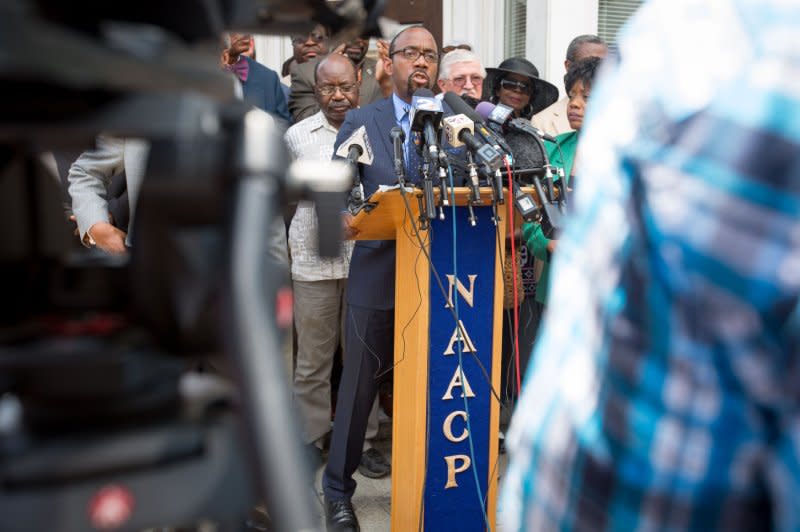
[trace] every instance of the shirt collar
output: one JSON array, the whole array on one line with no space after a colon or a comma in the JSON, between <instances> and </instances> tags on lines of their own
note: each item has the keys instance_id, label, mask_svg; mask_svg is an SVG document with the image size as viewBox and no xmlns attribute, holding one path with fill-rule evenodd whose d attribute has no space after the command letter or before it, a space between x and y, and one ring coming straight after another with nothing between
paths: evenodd
<instances>
[{"instance_id":1,"label":"shirt collar","mask_svg":"<svg viewBox=\"0 0 800 532\"><path fill-rule=\"evenodd\" d=\"M410 112L411 104L407 103L399 98L396 93L392 92L392 97L396 122L399 126L407 108Z\"/></svg>"},{"instance_id":2,"label":"shirt collar","mask_svg":"<svg viewBox=\"0 0 800 532\"><path fill-rule=\"evenodd\" d=\"M308 118L309 122L309 132L313 132L321 128L324 128L334 133L338 133L338 129L331 125L321 110L315 114Z\"/></svg>"}]
</instances>

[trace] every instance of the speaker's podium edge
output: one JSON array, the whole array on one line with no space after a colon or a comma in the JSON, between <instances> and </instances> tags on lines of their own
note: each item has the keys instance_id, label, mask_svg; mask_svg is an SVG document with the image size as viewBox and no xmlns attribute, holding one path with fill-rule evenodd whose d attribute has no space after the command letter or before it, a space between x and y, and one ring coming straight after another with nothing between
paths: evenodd
<instances>
[{"instance_id":1,"label":"speaker's podium edge","mask_svg":"<svg viewBox=\"0 0 800 532\"><path fill-rule=\"evenodd\" d=\"M398 189L374 193L368 200L377 205L369 212L361 211L350 224L358 230L357 240L396 240L395 329L395 349L393 419L391 526L394 531L418 530L423 510L423 489L426 471L427 404L430 307L427 287L432 286L430 269L415 233L420 211L420 190L405 193L405 200ZM503 281L502 268L505 246L494 244L495 257L493 303L491 375L492 389L499 392L501 367ZM495 530L498 466L499 403L492 395L490 411L488 491L484 493L490 528ZM497 225L499 242L504 243L507 229L508 202L497 209L502 222ZM456 188L456 205L465 205L469 197L469 188ZM429 251L428 231L419 231L419 236ZM491 198L491 188L481 188L482 198ZM492 224L485 216L478 223ZM450 218L452 212L445 207L445 215ZM475 524L482 529L482 523Z\"/></svg>"}]
</instances>

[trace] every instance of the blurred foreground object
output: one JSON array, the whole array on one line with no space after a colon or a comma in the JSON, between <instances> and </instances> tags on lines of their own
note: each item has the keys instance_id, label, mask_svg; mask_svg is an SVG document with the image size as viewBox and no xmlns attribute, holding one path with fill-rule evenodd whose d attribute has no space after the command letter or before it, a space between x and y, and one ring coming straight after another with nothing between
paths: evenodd
<instances>
[{"instance_id":1,"label":"blurred foreground object","mask_svg":"<svg viewBox=\"0 0 800 532\"><path fill-rule=\"evenodd\" d=\"M800 363L800 128L800 62L795 37L800 31L800 2L657 0L644 5L620 35L619 63L597 82L582 141L575 217L570 220L554 258L562 280L551 292L550 306L507 441L512 454L501 503L504 530L796 530L800 528Z\"/></svg>"},{"instance_id":2,"label":"blurred foreground object","mask_svg":"<svg viewBox=\"0 0 800 532\"><path fill-rule=\"evenodd\" d=\"M0 105L0 289L5 303L0 310L0 393L19 415L0 426L0 513L5 530L141 529L212 522L227 530L241 525L254 501L265 499L278 530L312 530L317 524L309 487L311 480L300 452L279 345L279 317L287 314L285 293L267 252L269 227L286 199L313 198L321 221L336 217L337 224L322 223L322 254L339 251L338 215L351 184L347 167L333 163L290 166L279 128L263 113L234 99L234 79L217 69L218 35L223 30L260 22L242 15L286 2L92 2L70 7L54 1L10 1L0 6L0 74L5 96ZM87 149L99 132L149 141L148 168L136 203L135 242L129 257L109 257L69 245L73 236L61 209L58 185L40 166L38 154L44 150ZM200 362L233 379L233 388L214 376L210 394L184 386L186 371ZM321 1L297 2L284 13L301 19L328 7ZM342 32L362 19L342 19Z\"/></svg>"}]
</instances>

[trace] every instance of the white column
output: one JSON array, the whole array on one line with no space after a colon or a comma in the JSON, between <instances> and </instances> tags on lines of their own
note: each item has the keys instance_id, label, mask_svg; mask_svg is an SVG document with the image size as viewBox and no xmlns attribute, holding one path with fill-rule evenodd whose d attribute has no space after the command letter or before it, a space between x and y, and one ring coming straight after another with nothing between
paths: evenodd
<instances>
[{"instance_id":1,"label":"white column","mask_svg":"<svg viewBox=\"0 0 800 532\"><path fill-rule=\"evenodd\" d=\"M257 61L261 63L275 71L280 75L281 68L285 60L292 56L293 51L289 37L285 36L263 35L255 35L255 48Z\"/></svg>"},{"instance_id":2,"label":"white column","mask_svg":"<svg viewBox=\"0 0 800 532\"><path fill-rule=\"evenodd\" d=\"M443 0L443 27L442 36L444 44L451 40L462 40L471 44L475 53L480 57L484 67L496 67L504 58L504 3L500 0Z\"/></svg>"},{"instance_id":3,"label":"white column","mask_svg":"<svg viewBox=\"0 0 800 532\"><path fill-rule=\"evenodd\" d=\"M564 96L563 80L566 49L573 38L582 34L596 34L598 25L598 0L529 0L527 12L528 20L527 24L526 47L528 57L538 68L541 76L559 88L560 94Z\"/></svg>"}]
</instances>

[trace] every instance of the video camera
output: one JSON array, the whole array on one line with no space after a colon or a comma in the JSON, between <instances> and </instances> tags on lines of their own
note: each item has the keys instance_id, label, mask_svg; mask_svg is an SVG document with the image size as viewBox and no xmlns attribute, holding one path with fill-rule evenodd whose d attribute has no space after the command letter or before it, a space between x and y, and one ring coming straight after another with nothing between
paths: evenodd
<instances>
[{"instance_id":1,"label":"video camera","mask_svg":"<svg viewBox=\"0 0 800 532\"><path fill-rule=\"evenodd\" d=\"M6 96L0 102L0 281L5 303L0 311L0 517L3 530L138 530L155 527L215 525L219 529L243 529L252 506L263 499L278 530L313 530L319 526L289 397L277 323L285 280L267 255L267 235L284 202L304 198L313 199L321 219L321 254L339 251L338 223L323 222L337 214L351 185L345 165L290 165L280 132L270 117L235 100L233 80L218 70L218 37L225 29L286 34L310 30L317 20L329 26L340 39L376 33L381 0L346 0L335 5L321 0L120 1L65 3L58 0L12 0L0 6L0 75ZM77 247L61 208L59 187L39 161L41 151L88 148L100 132L150 142L147 176L139 193L130 259L117 259ZM200 365L205 374L187 372Z\"/></svg>"}]
</instances>

